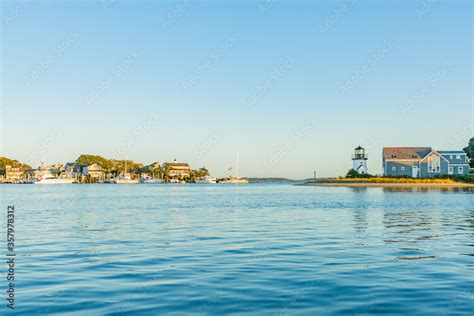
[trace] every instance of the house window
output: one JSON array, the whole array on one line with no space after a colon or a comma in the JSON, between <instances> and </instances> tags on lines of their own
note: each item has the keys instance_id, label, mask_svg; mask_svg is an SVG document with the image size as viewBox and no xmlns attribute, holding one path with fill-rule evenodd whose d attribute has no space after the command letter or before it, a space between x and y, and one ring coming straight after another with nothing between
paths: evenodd
<instances>
[{"instance_id":1,"label":"house window","mask_svg":"<svg viewBox=\"0 0 474 316\"><path fill-rule=\"evenodd\" d=\"M452 160L454 156L452 155L450 155L450 159Z\"/></svg>"},{"instance_id":2,"label":"house window","mask_svg":"<svg viewBox=\"0 0 474 316\"><path fill-rule=\"evenodd\" d=\"M461 159L461 155L456 155L456 159L459 160Z\"/></svg>"},{"instance_id":3,"label":"house window","mask_svg":"<svg viewBox=\"0 0 474 316\"><path fill-rule=\"evenodd\" d=\"M454 167L450 166L449 168L448 166L448 174L450 174L450 175L454 173Z\"/></svg>"},{"instance_id":4,"label":"house window","mask_svg":"<svg viewBox=\"0 0 474 316\"><path fill-rule=\"evenodd\" d=\"M404 171L405 169L405 167L401 167L401 171Z\"/></svg>"},{"instance_id":5,"label":"house window","mask_svg":"<svg viewBox=\"0 0 474 316\"><path fill-rule=\"evenodd\" d=\"M432 155L428 157L428 172L433 173L439 173L440 171L441 161L439 156L437 155Z\"/></svg>"},{"instance_id":6,"label":"house window","mask_svg":"<svg viewBox=\"0 0 474 316\"><path fill-rule=\"evenodd\" d=\"M464 170L462 166L459 166L458 169L458 174L463 174L464 173L463 169Z\"/></svg>"},{"instance_id":7,"label":"house window","mask_svg":"<svg viewBox=\"0 0 474 316\"><path fill-rule=\"evenodd\" d=\"M392 168L392 171L396 171L396 167L394 165Z\"/></svg>"}]
</instances>

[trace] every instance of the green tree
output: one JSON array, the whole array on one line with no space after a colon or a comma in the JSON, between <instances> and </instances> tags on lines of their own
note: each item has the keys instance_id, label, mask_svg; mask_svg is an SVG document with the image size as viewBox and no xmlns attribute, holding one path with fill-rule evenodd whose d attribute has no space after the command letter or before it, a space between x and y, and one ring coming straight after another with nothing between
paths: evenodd
<instances>
[{"instance_id":1,"label":"green tree","mask_svg":"<svg viewBox=\"0 0 474 316\"><path fill-rule=\"evenodd\" d=\"M111 169L112 171L115 175L123 173L140 174L143 167L143 164L134 162L135 161L129 160L110 160L111 163L113 167Z\"/></svg>"},{"instance_id":2,"label":"green tree","mask_svg":"<svg viewBox=\"0 0 474 316\"><path fill-rule=\"evenodd\" d=\"M31 166L22 163L16 160L13 160L6 157L0 157L0 170L5 170L6 165L10 165L16 167L20 166L23 171L24 171L32 169Z\"/></svg>"},{"instance_id":3,"label":"green tree","mask_svg":"<svg viewBox=\"0 0 474 316\"><path fill-rule=\"evenodd\" d=\"M470 139L468 146L463 149L467 154L470 160L470 167L473 168L474 168L474 137Z\"/></svg>"},{"instance_id":4,"label":"green tree","mask_svg":"<svg viewBox=\"0 0 474 316\"><path fill-rule=\"evenodd\" d=\"M101 156L97 155L82 154L76 159L75 163L80 166L82 167L90 165L95 163L99 164L102 168L106 169L110 169L112 166L111 162L107 159Z\"/></svg>"},{"instance_id":5,"label":"green tree","mask_svg":"<svg viewBox=\"0 0 474 316\"><path fill-rule=\"evenodd\" d=\"M211 175L210 174L207 168L203 167L196 170L191 170L190 175L190 180L192 181L195 179L207 176Z\"/></svg>"},{"instance_id":6,"label":"green tree","mask_svg":"<svg viewBox=\"0 0 474 316\"><path fill-rule=\"evenodd\" d=\"M348 178L355 178L359 177L359 173L355 170L354 169L350 169L347 173L345 177Z\"/></svg>"},{"instance_id":7,"label":"green tree","mask_svg":"<svg viewBox=\"0 0 474 316\"><path fill-rule=\"evenodd\" d=\"M350 169L347 173L345 177L348 178L369 178L373 177L372 175L368 174L359 174L356 170L352 169Z\"/></svg>"},{"instance_id":8,"label":"green tree","mask_svg":"<svg viewBox=\"0 0 474 316\"><path fill-rule=\"evenodd\" d=\"M112 172L113 168L113 164L110 160L98 155L82 154L77 158L75 162L78 166L83 167L88 166L95 163L101 166L105 174L106 178L108 178L108 175Z\"/></svg>"}]
</instances>

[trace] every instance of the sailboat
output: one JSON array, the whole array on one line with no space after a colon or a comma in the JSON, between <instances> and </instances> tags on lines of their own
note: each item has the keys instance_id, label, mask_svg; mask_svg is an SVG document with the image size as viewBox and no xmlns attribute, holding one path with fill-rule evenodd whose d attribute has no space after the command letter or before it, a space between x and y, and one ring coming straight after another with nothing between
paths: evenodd
<instances>
[{"instance_id":1,"label":"sailboat","mask_svg":"<svg viewBox=\"0 0 474 316\"><path fill-rule=\"evenodd\" d=\"M238 169L239 161L239 157L237 152L236 167L236 172L235 176L231 176L231 177L220 182L220 183L229 184L246 184L249 182L248 179L244 178L240 178L238 177L238 173L239 167Z\"/></svg>"},{"instance_id":2,"label":"sailboat","mask_svg":"<svg viewBox=\"0 0 474 316\"><path fill-rule=\"evenodd\" d=\"M125 159L125 173L121 176L115 179L115 183L118 184L137 184L140 182L137 180L135 180L131 178L131 174L129 173L127 173L127 162Z\"/></svg>"}]
</instances>

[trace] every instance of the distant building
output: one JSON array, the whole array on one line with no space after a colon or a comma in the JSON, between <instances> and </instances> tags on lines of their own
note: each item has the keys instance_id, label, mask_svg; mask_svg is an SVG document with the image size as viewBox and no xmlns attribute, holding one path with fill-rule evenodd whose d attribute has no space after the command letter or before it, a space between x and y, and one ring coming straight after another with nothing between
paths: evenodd
<instances>
[{"instance_id":1,"label":"distant building","mask_svg":"<svg viewBox=\"0 0 474 316\"><path fill-rule=\"evenodd\" d=\"M14 166L12 165L6 165L5 168L5 181L8 182L18 182L24 179L25 175L24 171L22 168L21 164L19 164Z\"/></svg>"},{"instance_id":2,"label":"distant building","mask_svg":"<svg viewBox=\"0 0 474 316\"><path fill-rule=\"evenodd\" d=\"M102 180L105 178L105 174L102 169L102 168L99 164L95 163L88 166L83 167L82 170L82 175L86 177L89 176L89 177L98 181Z\"/></svg>"},{"instance_id":3,"label":"distant building","mask_svg":"<svg viewBox=\"0 0 474 316\"><path fill-rule=\"evenodd\" d=\"M78 178L81 173L81 167L74 163L66 163L64 167L64 172L63 170L64 176L65 178L76 179Z\"/></svg>"},{"instance_id":4,"label":"distant building","mask_svg":"<svg viewBox=\"0 0 474 316\"><path fill-rule=\"evenodd\" d=\"M383 174L386 176L406 176L416 178L420 177L425 178L433 177L441 175L468 175L469 169L467 154L463 150L449 151L438 151L434 150L430 147L385 147L383 150Z\"/></svg>"},{"instance_id":5,"label":"distant building","mask_svg":"<svg viewBox=\"0 0 474 316\"><path fill-rule=\"evenodd\" d=\"M151 168L158 169L162 167L160 166L162 166L160 162L155 162L149 165L147 166Z\"/></svg>"},{"instance_id":6,"label":"distant building","mask_svg":"<svg viewBox=\"0 0 474 316\"><path fill-rule=\"evenodd\" d=\"M190 175L191 170L188 163L179 163L174 160L174 162L166 162L162 164L162 168L167 171L168 171L168 175L172 178L178 178L189 177Z\"/></svg>"},{"instance_id":7,"label":"distant building","mask_svg":"<svg viewBox=\"0 0 474 316\"><path fill-rule=\"evenodd\" d=\"M353 164L353 169L359 173L360 174L367 174L368 172L367 162L368 158L364 148L360 146L356 147L352 156Z\"/></svg>"}]
</instances>

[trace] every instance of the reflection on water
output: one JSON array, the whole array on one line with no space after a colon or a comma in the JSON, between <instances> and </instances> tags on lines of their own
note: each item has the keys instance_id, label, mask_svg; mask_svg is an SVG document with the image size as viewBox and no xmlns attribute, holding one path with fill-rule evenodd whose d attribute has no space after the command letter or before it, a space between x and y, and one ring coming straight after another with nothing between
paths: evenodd
<instances>
[{"instance_id":1,"label":"reflection on water","mask_svg":"<svg viewBox=\"0 0 474 316\"><path fill-rule=\"evenodd\" d=\"M474 188L472 187L418 187L382 187L383 191L386 192L426 192L424 193L433 192L433 193L440 192L459 192L474 193Z\"/></svg>"},{"instance_id":2,"label":"reflection on water","mask_svg":"<svg viewBox=\"0 0 474 316\"><path fill-rule=\"evenodd\" d=\"M381 314L434 315L444 314L471 315L473 310L474 200L473 191L464 189L386 188L352 188L261 185L239 186L145 185L1 186L3 208L12 201L16 204L17 245L18 259L22 268L18 273L18 314L64 314L151 315L180 314L205 315L239 314L260 315L336 315Z\"/></svg>"}]
</instances>

